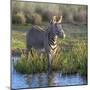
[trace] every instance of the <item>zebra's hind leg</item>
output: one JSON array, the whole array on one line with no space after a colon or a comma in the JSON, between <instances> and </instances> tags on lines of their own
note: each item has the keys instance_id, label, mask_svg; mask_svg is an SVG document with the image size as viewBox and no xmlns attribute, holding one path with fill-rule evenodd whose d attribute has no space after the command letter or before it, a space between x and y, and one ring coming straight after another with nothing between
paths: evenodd
<instances>
[{"instance_id":1,"label":"zebra's hind leg","mask_svg":"<svg viewBox=\"0 0 90 90\"><path fill-rule=\"evenodd\" d=\"M52 69L51 64L52 66L52 56L49 52L48 57L48 73L51 73Z\"/></svg>"}]
</instances>

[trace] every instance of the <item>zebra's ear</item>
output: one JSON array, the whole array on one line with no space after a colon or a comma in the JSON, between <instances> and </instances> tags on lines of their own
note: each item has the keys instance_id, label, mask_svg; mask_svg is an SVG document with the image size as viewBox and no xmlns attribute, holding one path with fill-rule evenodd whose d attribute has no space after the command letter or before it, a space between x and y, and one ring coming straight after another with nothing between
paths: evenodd
<instances>
[{"instance_id":1,"label":"zebra's ear","mask_svg":"<svg viewBox=\"0 0 90 90\"><path fill-rule=\"evenodd\" d=\"M57 16L53 16L52 19L52 23L55 23L53 24L57 23Z\"/></svg>"},{"instance_id":2,"label":"zebra's ear","mask_svg":"<svg viewBox=\"0 0 90 90\"><path fill-rule=\"evenodd\" d=\"M60 16L60 18L58 22L59 23L63 22L62 21L62 16Z\"/></svg>"}]
</instances>

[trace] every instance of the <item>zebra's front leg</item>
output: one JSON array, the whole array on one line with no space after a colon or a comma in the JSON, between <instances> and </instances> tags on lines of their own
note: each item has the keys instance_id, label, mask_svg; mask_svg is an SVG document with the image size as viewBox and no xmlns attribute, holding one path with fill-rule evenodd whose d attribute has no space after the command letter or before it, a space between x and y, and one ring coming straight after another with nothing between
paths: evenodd
<instances>
[{"instance_id":1,"label":"zebra's front leg","mask_svg":"<svg viewBox=\"0 0 90 90\"><path fill-rule=\"evenodd\" d=\"M50 73L52 69L51 64L52 66L52 56L49 52L48 54L48 73Z\"/></svg>"}]
</instances>

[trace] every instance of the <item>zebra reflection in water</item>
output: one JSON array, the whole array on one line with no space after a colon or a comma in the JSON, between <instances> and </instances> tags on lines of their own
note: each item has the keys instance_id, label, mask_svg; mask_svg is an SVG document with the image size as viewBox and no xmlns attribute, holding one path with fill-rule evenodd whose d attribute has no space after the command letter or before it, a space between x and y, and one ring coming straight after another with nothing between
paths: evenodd
<instances>
[{"instance_id":1,"label":"zebra reflection in water","mask_svg":"<svg viewBox=\"0 0 90 90\"><path fill-rule=\"evenodd\" d=\"M30 52L32 48L37 49L37 50L45 52L47 54L48 62L48 70L50 73L51 69L51 65L53 57L53 54L54 56L57 50L57 39L58 37L63 38L65 38L65 34L63 30L61 25L62 17L63 16L58 17L60 16L53 16L51 21L50 24L49 24L47 29L40 28L39 26L34 26L30 29L32 30L29 30L26 36L26 41L27 51L26 55L28 60L28 56L29 50Z\"/></svg>"}]
</instances>

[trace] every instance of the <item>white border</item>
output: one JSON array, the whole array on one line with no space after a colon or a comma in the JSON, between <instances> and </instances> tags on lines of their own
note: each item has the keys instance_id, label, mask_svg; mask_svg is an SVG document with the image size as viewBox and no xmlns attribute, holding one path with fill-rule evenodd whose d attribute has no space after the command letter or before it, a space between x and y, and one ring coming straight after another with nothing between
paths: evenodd
<instances>
[{"instance_id":1,"label":"white border","mask_svg":"<svg viewBox=\"0 0 90 90\"><path fill-rule=\"evenodd\" d=\"M0 12L1 10L0 15L0 89L3 90L7 90L10 85L10 1L8 0L1 0L0 3Z\"/></svg>"},{"instance_id":2,"label":"white border","mask_svg":"<svg viewBox=\"0 0 90 90\"><path fill-rule=\"evenodd\" d=\"M18 0L21 1L34 1L38 2L36 1L41 2L50 2L57 3L61 3L74 4L80 4L87 5L88 3L88 1L86 0Z\"/></svg>"},{"instance_id":3,"label":"white border","mask_svg":"<svg viewBox=\"0 0 90 90\"><path fill-rule=\"evenodd\" d=\"M0 90L9 90L8 87L10 87L10 0L1 0L0 3ZM89 0L26 0L29 1L33 1L48 2L63 3L67 3L72 4L70 3L75 4L82 4L87 5L85 4L89 5ZM88 77L89 78L88 82L89 81L88 83L89 85L85 86L76 86L62 87L46 88L42 88L40 89L42 90L56 90L54 89L60 90L58 89L67 90L72 90L70 89L77 90L75 89L80 90L80 89L83 90L90 90L89 86L90 85L90 80L90 78ZM90 45L90 37L89 33L90 35L90 29L89 31L90 27L90 23L89 21L88 26L89 24L88 28L89 26L88 33L88 45L89 47ZM90 64L89 59L88 60L88 64L89 64L88 66L90 66ZM87 52L90 53L90 48L88 47L88 50L89 52ZM90 58L90 57L88 53L88 59ZM87 75L90 76L90 71L89 73L88 71L89 75ZM90 12L89 13L88 17L89 15L90 17ZM41 90L39 89L37 89L37 90ZM90 11L90 10L87 10L89 11ZM89 69L89 67L87 68ZM31 88L30 90L32 90ZM89 20L90 21L90 18Z\"/></svg>"}]
</instances>

